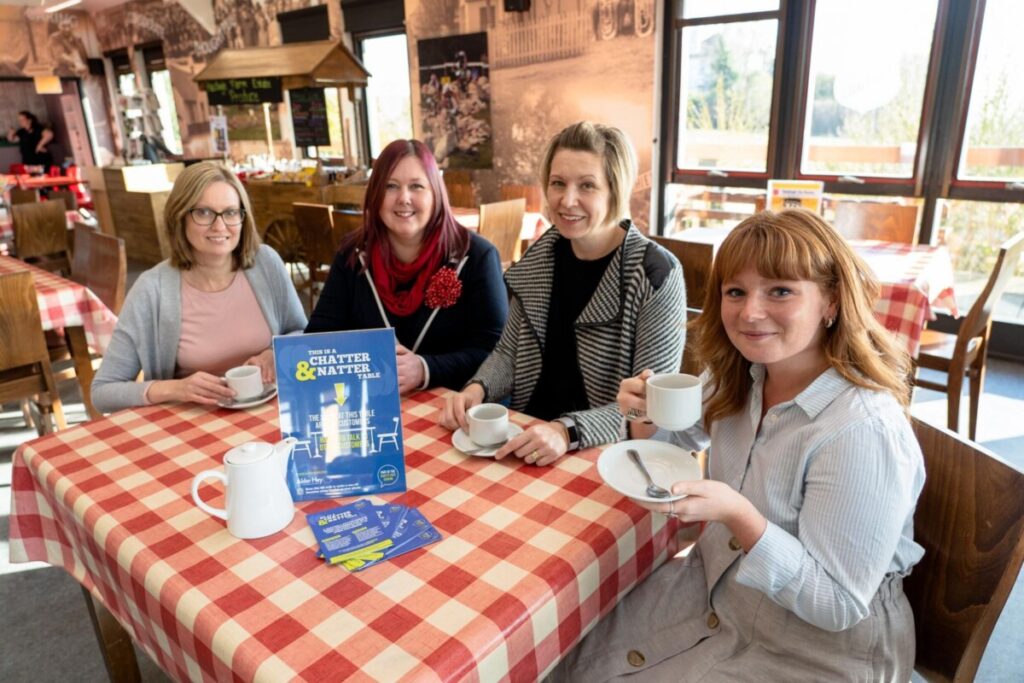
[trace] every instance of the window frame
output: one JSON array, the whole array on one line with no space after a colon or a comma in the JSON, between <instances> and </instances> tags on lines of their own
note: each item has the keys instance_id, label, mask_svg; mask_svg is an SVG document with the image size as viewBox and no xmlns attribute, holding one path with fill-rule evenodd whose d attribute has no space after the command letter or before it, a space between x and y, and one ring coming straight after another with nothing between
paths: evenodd
<instances>
[{"instance_id":1,"label":"window frame","mask_svg":"<svg viewBox=\"0 0 1024 683\"><path fill-rule=\"evenodd\" d=\"M957 177L967 129L966 124L979 51L986 0L938 0L912 179L857 176L862 182L851 181L842 176L800 173L806 122L814 12L817 0L780 0L780 19L772 110L770 120L767 174L732 171L723 176L712 171L677 168L679 86L682 27L702 23L726 23L719 17L681 20L684 0L666 0L663 5L663 32L659 49L661 64L658 158L661 181L652 199L657 235L665 232L666 188L668 183L733 188L765 188L768 178L822 179L827 194L890 196L917 200L921 206L920 243L931 243L940 200L967 200L1024 204L1024 181L962 179ZM1020 335L1021 322L994 322L992 352L1024 358L1024 335ZM776 11L729 15L735 21L774 17ZM941 316L937 328L955 326L956 322Z\"/></svg>"}]
</instances>

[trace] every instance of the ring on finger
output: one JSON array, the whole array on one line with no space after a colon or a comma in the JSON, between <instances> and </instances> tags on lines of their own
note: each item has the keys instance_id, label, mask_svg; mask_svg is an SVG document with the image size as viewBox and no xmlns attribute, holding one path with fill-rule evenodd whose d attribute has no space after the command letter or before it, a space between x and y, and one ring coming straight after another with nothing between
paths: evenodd
<instances>
[{"instance_id":1,"label":"ring on finger","mask_svg":"<svg viewBox=\"0 0 1024 683\"><path fill-rule=\"evenodd\" d=\"M631 421L642 417L642 412L637 408L630 408L625 415L626 419Z\"/></svg>"},{"instance_id":2,"label":"ring on finger","mask_svg":"<svg viewBox=\"0 0 1024 683\"><path fill-rule=\"evenodd\" d=\"M528 454L525 458L525 463L532 464L536 462L538 453L535 449L532 453Z\"/></svg>"}]
</instances>

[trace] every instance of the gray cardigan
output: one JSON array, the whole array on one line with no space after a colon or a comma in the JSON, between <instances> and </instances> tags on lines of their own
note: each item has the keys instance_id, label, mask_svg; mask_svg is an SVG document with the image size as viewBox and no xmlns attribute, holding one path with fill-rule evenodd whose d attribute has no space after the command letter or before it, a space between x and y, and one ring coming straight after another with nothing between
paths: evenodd
<instances>
[{"instance_id":1,"label":"gray cardigan","mask_svg":"<svg viewBox=\"0 0 1024 683\"><path fill-rule=\"evenodd\" d=\"M615 400L620 381L649 367L657 373L679 372L685 338L685 290L680 263L668 251L649 240L627 221L627 235L609 264L592 297L575 323L578 360L590 409L567 414L577 423L581 448L618 441L621 419ZM511 408L522 411L531 398L540 375L555 261L554 246L561 237L554 228L548 230L504 276L511 296L509 317L497 346L470 381L483 385L486 401L499 401L511 395Z\"/></svg>"},{"instance_id":2,"label":"gray cardigan","mask_svg":"<svg viewBox=\"0 0 1024 683\"><path fill-rule=\"evenodd\" d=\"M141 274L128 293L110 344L92 384L92 401L99 411L108 412L145 404L144 394L150 382L174 378L181 325L181 272L165 261ZM280 257L270 246L260 245L252 267L243 271L254 293L272 334L286 334L304 329L306 321L298 296ZM141 370L144 382L134 381Z\"/></svg>"}]
</instances>

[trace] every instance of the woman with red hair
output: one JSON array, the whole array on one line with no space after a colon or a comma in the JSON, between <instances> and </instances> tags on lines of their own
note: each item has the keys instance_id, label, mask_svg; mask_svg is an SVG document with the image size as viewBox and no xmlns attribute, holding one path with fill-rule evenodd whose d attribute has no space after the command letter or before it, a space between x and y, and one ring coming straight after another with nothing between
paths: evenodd
<instances>
[{"instance_id":1,"label":"woman with red hair","mask_svg":"<svg viewBox=\"0 0 1024 683\"><path fill-rule=\"evenodd\" d=\"M395 140L386 147L375 162L366 193L363 227L345 239L333 264L321 296L306 329L306 333L394 327L397 343L399 386L402 393L440 385L459 390L494 347L502 331L507 313L507 300L498 253L492 244L455 222L437 164L429 149L419 140Z\"/></svg>"}]
</instances>

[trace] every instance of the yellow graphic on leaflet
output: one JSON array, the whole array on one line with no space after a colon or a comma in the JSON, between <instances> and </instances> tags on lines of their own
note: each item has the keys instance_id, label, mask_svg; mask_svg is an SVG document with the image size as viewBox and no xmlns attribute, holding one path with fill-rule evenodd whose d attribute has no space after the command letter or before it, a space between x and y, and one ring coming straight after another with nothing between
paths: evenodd
<instances>
[{"instance_id":1,"label":"yellow graphic on leaflet","mask_svg":"<svg viewBox=\"0 0 1024 683\"><path fill-rule=\"evenodd\" d=\"M346 384L342 383L335 383L334 387L336 394L336 403L339 405L343 405L347 399Z\"/></svg>"},{"instance_id":2,"label":"yellow graphic on leaflet","mask_svg":"<svg viewBox=\"0 0 1024 683\"><path fill-rule=\"evenodd\" d=\"M316 376L316 371L311 367L309 362L304 361L300 361L296 366L295 378L299 381L302 382L315 380Z\"/></svg>"}]
</instances>

